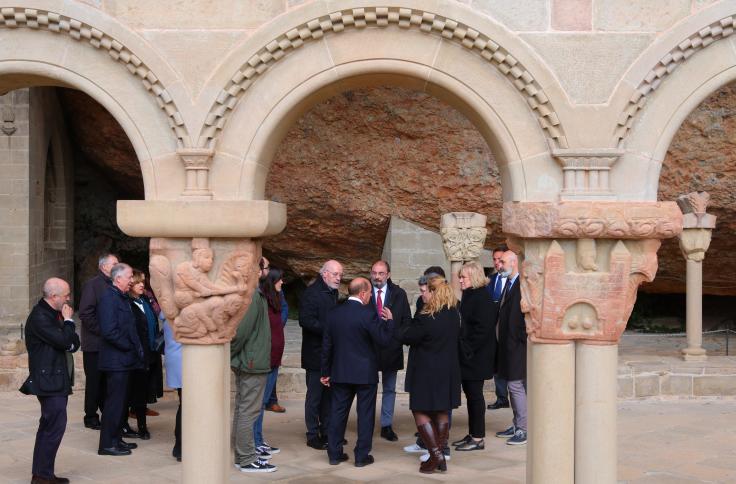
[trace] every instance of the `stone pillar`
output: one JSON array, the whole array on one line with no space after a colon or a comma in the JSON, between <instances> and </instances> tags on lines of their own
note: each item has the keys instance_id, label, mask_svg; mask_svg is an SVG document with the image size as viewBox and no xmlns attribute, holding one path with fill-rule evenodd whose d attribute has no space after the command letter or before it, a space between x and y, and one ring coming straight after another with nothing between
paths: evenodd
<instances>
[{"instance_id":1,"label":"stone pillar","mask_svg":"<svg viewBox=\"0 0 736 484\"><path fill-rule=\"evenodd\" d=\"M285 227L286 213L284 205L266 201L208 201L188 199L184 201L118 201L117 220L122 230L132 236L150 236L150 265L151 283L161 307L172 326L176 339L183 344L183 410L182 421L183 443L183 483L227 483L231 466L230 437L230 363L229 343L250 303L258 280L258 263L261 253L261 242L256 237L275 235ZM207 287L207 294L193 288Z\"/></svg>"},{"instance_id":2,"label":"stone pillar","mask_svg":"<svg viewBox=\"0 0 736 484\"><path fill-rule=\"evenodd\" d=\"M527 459L527 483L565 482L612 484L616 482L616 444L617 344L629 318L640 282L653 280L657 269L657 252L661 239L677 236L682 229L682 215L673 202L648 202L564 201L555 203L533 202L508 202L504 204L503 227L511 248L520 254L522 307L529 339L528 354L529 421Z\"/></svg>"},{"instance_id":3,"label":"stone pillar","mask_svg":"<svg viewBox=\"0 0 736 484\"><path fill-rule=\"evenodd\" d=\"M677 202L683 213L683 230L679 237L681 251L686 260L686 319L687 347L682 350L684 359L690 361L701 361L707 358L705 350L702 346L702 263L711 240L712 231L715 226L716 216L706 213L707 206L710 198L708 192L694 192L679 197Z\"/></svg>"},{"instance_id":4,"label":"stone pillar","mask_svg":"<svg viewBox=\"0 0 736 484\"><path fill-rule=\"evenodd\" d=\"M450 280L457 297L460 298L460 288L457 275L463 263L465 262L479 259L487 235L486 216L471 212L452 212L442 215L440 223L440 231L446 256L451 265L451 271Z\"/></svg>"}]
</instances>

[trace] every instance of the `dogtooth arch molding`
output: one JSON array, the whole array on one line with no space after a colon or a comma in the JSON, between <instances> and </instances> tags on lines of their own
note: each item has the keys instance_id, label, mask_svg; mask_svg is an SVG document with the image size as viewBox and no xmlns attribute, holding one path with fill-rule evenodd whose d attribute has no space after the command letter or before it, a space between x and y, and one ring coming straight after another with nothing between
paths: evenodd
<instances>
[{"instance_id":1,"label":"dogtooth arch molding","mask_svg":"<svg viewBox=\"0 0 736 484\"><path fill-rule=\"evenodd\" d=\"M465 24L435 13L414 8L390 7L365 7L340 10L304 22L273 39L261 48L238 69L218 95L207 116L197 141L197 148L212 148L219 133L223 129L240 98L251 85L278 60L312 40L317 40L330 33L338 34L350 28L361 29L369 26L383 28L395 26L401 29L416 29L427 34L438 35L449 41L455 42L472 52L478 54L503 74L525 98L552 146L558 148L569 148L562 124L549 98L540 84L523 64L502 46L495 42L487 35Z\"/></svg>"},{"instance_id":2,"label":"dogtooth arch molding","mask_svg":"<svg viewBox=\"0 0 736 484\"><path fill-rule=\"evenodd\" d=\"M112 59L124 65L130 73L140 79L144 87L155 99L158 105L165 112L169 124L177 139L178 148L187 148L191 146L190 137L182 116L174 100L160 80L149 67L124 44L110 35L95 27L79 20L53 11L20 7L0 7L0 28L12 29L17 28L26 28L34 30L41 30L66 35L78 41L88 44L97 49L102 49L107 52Z\"/></svg>"}]
</instances>

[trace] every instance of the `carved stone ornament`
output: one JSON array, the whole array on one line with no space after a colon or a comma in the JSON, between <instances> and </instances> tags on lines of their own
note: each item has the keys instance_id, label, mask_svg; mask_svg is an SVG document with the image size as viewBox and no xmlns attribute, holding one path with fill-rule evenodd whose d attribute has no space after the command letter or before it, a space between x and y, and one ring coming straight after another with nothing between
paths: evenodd
<instances>
[{"instance_id":1,"label":"carved stone ornament","mask_svg":"<svg viewBox=\"0 0 736 484\"><path fill-rule=\"evenodd\" d=\"M564 201L562 202L505 202L503 210L503 230L507 235L525 238L598 238L623 239L661 239L674 237L682 231L683 217L675 202L616 202Z\"/></svg>"},{"instance_id":2,"label":"carved stone ornament","mask_svg":"<svg viewBox=\"0 0 736 484\"><path fill-rule=\"evenodd\" d=\"M475 260L479 258L484 245L487 232L486 223L487 217L478 213L468 212L453 212L442 215L440 226L440 231L446 256L450 262L461 262Z\"/></svg>"},{"instance_id":3,"label":"carved stone ornament","mask_svg":"<svg viewBox=\"0 0 736 484\"><path fill-rule=\"evenodd\" d=\"M171 322L175 337L180 343L195 344L227 344L232 338L251 301L258 279L258 263L261 253L260 244L250 239L216 239L211 242L207 238L183 239L152 238L150 245L150 264L151 284L167 319Z\"/></svg>"},{"instance_id":4,"label":"carved stone ornament","mask_svg":"<svg viewBox=\"0 0 736 484\"><path fill-rule=\"evenodd\" d=\"M707 207L710 201L710 195L706 192L692 192L677 198L677 203L683 214L683 227L687 229L693 228L704 229L711 229L715 228L716 216L706 213Z\"/></svg>"},{"instance_id":5,"label":"carved stone ornament","mask_svg":"<svg viewBox=\"0 0 736 484\"><path fill-rule=\"evenodd\" d=\"M1 111L2 117L2 124L0 128L5 135L10 136L16 132L17 128L15 124L15 115L13 111L11 106L3 106Z\"/></svg>"}]
</instances>

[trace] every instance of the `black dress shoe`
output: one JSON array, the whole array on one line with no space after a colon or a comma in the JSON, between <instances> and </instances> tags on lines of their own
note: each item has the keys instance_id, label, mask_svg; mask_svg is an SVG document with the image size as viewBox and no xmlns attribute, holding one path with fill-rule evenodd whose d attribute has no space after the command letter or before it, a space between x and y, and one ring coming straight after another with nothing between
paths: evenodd
<instances>
[{"instance_id":1,"label":"black dress shoe","mask_svg":"<svg viewBox=\"0 0 736 484\"><path fill-rule=\"evenodd\" d=\"M395 433L390 425L389 426L383 427L381 429L380 436L385 439L392 442L397 441L398 441L398 437L396 433Z\"/></svg>"},{"instance_id":2,"label":"black dress shoe","mask_svg":"<svg viewBox=\"0 0 736 484\"><path fill-rule=\"evenodd\" d=\"M124 426L121 433L123 437L134 438L139 438L139 436L138 432L133 431L128 425Z\"/></svg>"},{"instance_id":3,"label":"black dress shoe","mask_svg":"<svg viewBox=\"0 0 736 484\"><path fill-rule=\"evenodd\" d=\"M52 481L56 484L66 484L70 483L70 480L67 478L56 476L54 474L54 481Z\"/></svg>"},{"instance_id":4,"label":"black dress shoe","mask_svg":"<svg viewBox=\"0 0 736 484\"><path fill-rule=\"evenodd\" d=\"M337 465L348 460L349 458L347 454L346 453L342 453L337 459L329 459L329 464L332 465Z\"/></svg>"},{"instance_id":5,"label":"black dress shoe","mask_svg":"<svg viewBox=\"0 0 736 484\"><path fill-rule=\"evenodd\" d=\"M510 404L508 399L504 399L500 398L493 403L488 405L486 409L493 410L504 408L509 408Z\"/></svg>"},{"instance_id":6,"label":"black dress shoe","mask_svg":"<svg viewBox=\"0 0 736 484\"><path fill-rule=\"evenodd\" d=\"M117 447L112 447L110 448L102 448L98 449L98 455L120 456L129 455L132 453L130 450Z\"/></svg>"},{"instance_id":7,"label":"black dress shoe","mask_svg":"<svg viewBox=\"0 0 736 484\"><path fill-rule=\"evenodd\" d=\"M136 443L129 443L122 440L121 439L118 443L118 447L123 449L130 450L136 449L138 447Z\"/></svg>"},{"instance_id":8,"label":"black dress shoe","mask_svg":"<svg viewBox=\"0 0 736 484\"><path fill-rule=\"evenodd\" d=\"M355 467L363 467L374 463L375 461L374 457L371 455L367 455L363 460L355 462Z\"/></svg>"},{"instance_id":9,"label":"black dress shoe","mask_svg":"<svg viewBox=\"0 0 736 484\"><path fill-rule=\"evenodd\" d=\"M138 434L138 438L139 438L142 440L150 440L151 436L148 430L146 429L142 429L144 430L139 430L137 434Z\"/></svg>"},{"instance_id":10,"label":"black dress shoe","mask_svg":"<svg viewBox=\"0 0 736 484\"><path fill-rule=\"evenodd\" d=\"M317 450L326 450L327 448L327 442L322 440L318 437L315 437L308 440L307 441L307 446L308 446Z\"/></svg>"},{"instance_id":11,"label":"black dress shoe","mask_svg":"<svg viewBox=\"0 0 736 484\"><path fill-rule=\"evenodd\" d=\"M451 444L451 445L456 446L464 444L472 441L472 437L468 434L466 436L459 440L453 441Z\"/></svg>"},{"instance_id":12,"label":"black dress shoe","mask_svg":"<svg viewBox=\"0 0 736 484\"><path fill-rule=\"evenodd\" d=\"M455 448L456 451L465 451L484 450L484 440L482 439L478 441L471 439L472 441L464 443L460 445Z\"/></svg>"},{"instance_id":13,"label":"black dress shoe","mask_svg":"<svg viewBox=\"0 0 736 484\"><path fill-rule=\"evenodd\" d=\"M179 462L181 462L182 459L181 455L181 451L180 447L178 450L175 446L172 451L172 456Z\"/></svg>"},{"instance_id":14,"label":"black dress shoe","mask_svg":"<svg viewBox=\"0 0 736 484\"><path fill-rule=\"evenodd\" d=\"M87 428L94 430L100 430L101 426L101 423L99 419L95 419L89 420L85 419L84 422L84 427Z\"/></svg>"}]
</instances>

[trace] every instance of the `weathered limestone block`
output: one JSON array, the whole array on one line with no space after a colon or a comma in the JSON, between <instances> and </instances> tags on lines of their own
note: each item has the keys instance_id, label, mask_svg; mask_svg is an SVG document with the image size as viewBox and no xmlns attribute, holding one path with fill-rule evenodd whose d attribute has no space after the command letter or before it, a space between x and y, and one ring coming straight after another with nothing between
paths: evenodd
<instances>
[{"instance_id":1,"label":"weathered limestone block","mask_svg":"<svg viewBox=\"0 0 736 484\"><path fill-rule=\"evenodd\" d=\"M521 270L522 311L526 313L527 333L532 341L543 343L560 343L572 340L579 340L593 344L616 344L625 328L636 298L637 289L642 282L653 280L657 270L657 251L663 238L675 236L682 230L682 217L674 202L593 203L589 202L527 203L510 203L504 205L503 231L511 236L509 244L524 255Z\"/></svg>"},{"instance_id":2,"label":"weathered limestone block","mask_svg":"<svg viewBox=\"0 0 736 484\"><path fill-rule=\"evenodd\" d=\"M176 339L182 343L206 345L228 343L234 335L238 324L248 308L258 280L258 263L261 253L260 242L248 239L215 239L211 241L205 238L181 239L151 238L150 261L151 285L168 320L173 322L173 328Z\"/></svg>"}]
</instances>

